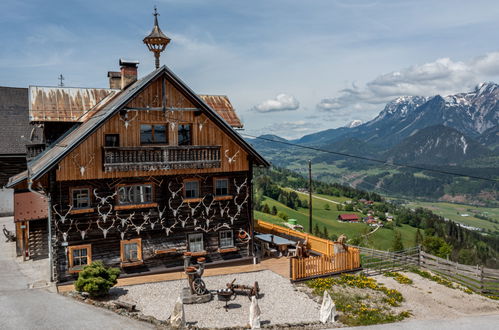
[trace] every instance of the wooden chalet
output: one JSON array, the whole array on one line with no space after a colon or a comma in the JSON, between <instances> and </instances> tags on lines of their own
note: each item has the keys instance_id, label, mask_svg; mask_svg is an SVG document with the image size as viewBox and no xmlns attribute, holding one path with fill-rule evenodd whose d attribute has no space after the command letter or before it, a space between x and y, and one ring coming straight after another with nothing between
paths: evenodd
<instances>
[{"instance_id":1,"label":"wooden chalet","mask_svg":"<svg viewBox=\"0 0 499 330\"><path fill-rule=\"evenodd\" d=\"M121 267L124 274L172 270L183 265L185 258L204 256L208 265L252 258L252 170L254 166L270 166L236 131L242 125L227 96L197 95L166 66L159 66L159 55L156 69L141 79L137 79L137 62L120 60L121 72L108 72L110 89L76 89L60 87L30 87L29 115L32 123L42 127L44 137L50 141L31 153L26 171L10 178L9 186L15 188L16 216L18 245L22 253L32 254L32 225L36 222L50 240L46 250L51 260L53 277L58 282L72 281L83 266L99 259L109 266ZM160 30L155 16L154 32L143 40L151 50L151 43L169 42Z\"/></svg>"}]
</instances>

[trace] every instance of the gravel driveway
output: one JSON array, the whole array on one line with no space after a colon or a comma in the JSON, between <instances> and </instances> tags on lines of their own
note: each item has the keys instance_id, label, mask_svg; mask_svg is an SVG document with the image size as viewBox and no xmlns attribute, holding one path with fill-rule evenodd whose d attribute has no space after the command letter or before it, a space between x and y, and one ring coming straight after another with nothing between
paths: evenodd
<instances>
[{"instance_id":1,"label":"gravel driveway","mask_svg":"<svg viewBox=\"0 0 499 330\"><path fill-rule=\"evenodd\" d=\"M203 278L209 291L223 288L236 277L236 284L253 285L254 281L258 281L262 296L259 300L259 305L262 312L261 320L262 324L304 323L317 322L319 318L319 305L304 293L297 291L289 281L271 271L266 270L257 272L205 277ZM187 286L187 279L181 280L135 285L112 289L113 295L118 296L118 300L135 303L140 311L146 315L150 315L161 320L165 320L170 316L177 298L180 294L182 288ZM184 305L187 323L201 327L216 327L245 326L248 322L250 301L247 296L238 295L236 299L230 302L228 312L223 307L225 303L218 300L216 296L211 302L202 304Z\"/></svg>"}]
</instances>

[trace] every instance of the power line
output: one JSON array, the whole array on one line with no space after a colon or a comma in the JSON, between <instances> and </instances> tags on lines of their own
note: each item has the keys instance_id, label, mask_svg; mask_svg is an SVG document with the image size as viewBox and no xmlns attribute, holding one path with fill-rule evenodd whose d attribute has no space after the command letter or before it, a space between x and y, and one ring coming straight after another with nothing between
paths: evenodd
<instances>
[{"instance_id":1,"label":"power line","mask_svg":"<svg viewBox=\"0 0 499 330\"><path fill-rule=\"evenodd\" d=\"M275 140L259 136L255 136L245 133L241 133L241 135L271 142L312 150L325 153L333 154L346 157L368 161L379 163L392 166L396 166L414 169L428 171L443 174L456 176L469 178L494 182L499 182L499 180L497 179L483 177L441 170L428 168L420 166L411 165L385 161L383 160L367 157L355 155L323 149L316 147L301 145L285 141Z\"/></svg>"}]
</instances>

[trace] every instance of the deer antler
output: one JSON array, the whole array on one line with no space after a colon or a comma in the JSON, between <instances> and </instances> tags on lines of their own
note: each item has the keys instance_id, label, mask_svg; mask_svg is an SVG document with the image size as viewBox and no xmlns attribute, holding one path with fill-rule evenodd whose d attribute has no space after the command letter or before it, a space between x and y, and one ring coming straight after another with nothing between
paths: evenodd
<instances>
[{"instance_id":1,"label":"deer antler","mask_svg":"<svg viewBox=\"0 0 499 330\"><path fill-rule=\"evenodd\" d=\"M238 186L235 178L234 181L234 186L236 187L236 191L237 195L239 195L241 190L242 190L242 188L247 186L247 177L242 184Z\"/></svg>"},{"instance_id":2,"label":"deer antler","mask_svg":"<svg viewBox=\"0 0 499 330\"><path fill-rule=\"evenodd\" d=\"M172 211L173 212L173 216L176 217L181 207L185 204L184 200L182 200L180 205L176 208L173 208L171 205L171 199L169 199L168 202L169 207Z\"/></svg>"},{"instance_id":3,"label":"deer antler","mask_svg":"<svg viewBox=\"0 0 499 330\"><path fill-rule=\"evenodd\" d=\"M98 227L102 232L105 239L107 238L107 234L114 226L115 222L114 218L111 223L111 224L108 228L104 228L100 226L100 219L97 220L97 225Z\"/></svg>"},{"instance_id":4,"label":"deer antler","mask_svg":"<svg viewBox=\"0 0 499 330\"><path fill-rule=\"evenodd\" d=\"M224 154L227 159L228 159L228 163L231 164L236 161L235 160L236 156L239 154L239 150L237 150L237 151L233 156L229 156L228 154L229 150L227 149L226 149Z\"/></svg>"},{"instance_id":5,"label":"deer antler","mask_svg":"<svg viewBox=\"0 0 499 330\"><path fill-rule=\"evenodd\" d=\"M64 225L65 222L67 217L71 211L73 207L72 205L68 205L69 207L68 211L63 215L62 215L58 212L56 208L57 204L56 204L52 206L55 213L59 216L60 220Z\"/></svg>"},{"instance_id":6,"label":"deer antler","mask_svg":"<svg viewBox=\"0 0 499 330\"><path fill-rule=\"evenodd\" d=\"M102 219L105 224L107 220L107 219L110 215L112 211L113 208L112 205L109 204L109 209L107 213L102 213L101 211L101 207L99 203L97 206L97 210Z\"/></svg>"},{"instance_id":7,"label":"deer antler","mask_svg":"<svg viewBox=\"0 0 499 330\"><path fill-rule=\"evenodd\" d=\"M75 225L76 230L80 231L81 236L82 240L84 240L87 232L91 227L92 224L91 221L88 221L87 226L85 229L80 229L79 226L80 222L76 220Z\"/></svg>"},{"instance_id":8,"label":"deer antler","mask_svg":"<svg viewBox=\"0 0 499 330\"><path fill-rule=\"evenodd\" d=\"M176 191L171 190L171 182L169 182L168 186L168 190L169 190L172 196L171 197L172 199L176 198L177 195L180 195L180 193L183 189L184 188L184 184L182 183L180 188Z\"/></svg>"},{"instance_id":9,"label":"deer antler","mask_svg":"<svg viewBox=\"0 0 499 330\"><path fill-rule=\"evenodd\" d=\"M121 120L125 123L124 124L126 130L130 125L131 122L137 118L138 114L139 113L135 111L135 116L131 117L133 118L128 118L128 110L126 110L126 112L124 116L121 116L120 114L119 119Z\"/></svg>"},{"instance_id":10,"label":"deer antler","mask_svg":"<svg viewBox=\"0 0 499 330\"><path fill-rule=\"evenodd\" d=\"M111 195L103 197L98 196L97 191L97 189L94 189L93 192L95 197L99 200L99 204L103 205L105 204L109 204L108 201L108 199L111 199L115 197L118 193L118 191L116 191Z\"/></svg>"}]
</instances>

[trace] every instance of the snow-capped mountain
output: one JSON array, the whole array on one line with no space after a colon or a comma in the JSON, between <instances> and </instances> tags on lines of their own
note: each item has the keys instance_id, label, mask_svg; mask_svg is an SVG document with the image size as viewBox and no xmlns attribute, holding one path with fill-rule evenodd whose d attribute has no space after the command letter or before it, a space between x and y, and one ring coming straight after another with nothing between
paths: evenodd
<instances>
[{"instance_id":1,"label":"snow-capped mountain","mask_svg":"<svg viewBox=\"0 0 499 330\"><path fill-rule=\"evenodd\" d=\"M356 120L358 119L354 120L353 120L344 127L351 128L353 128L359 126L363 124L363 121L361 120Z\"/></svg>"},{"instance_id":2,"label":"snow-capped mountain","mask_svg":"<svg viewBox=\"0 0 499 330\"><path fill-rule=\"evenodd\" d=\"M473 139L466 136L455 129L439 125L424 128L413 135L405 139L399 144L385 153L388 161L411 164L457 165L461 164L465 161L490 155L492 152Z\"/></svg>"}]
</instances>

